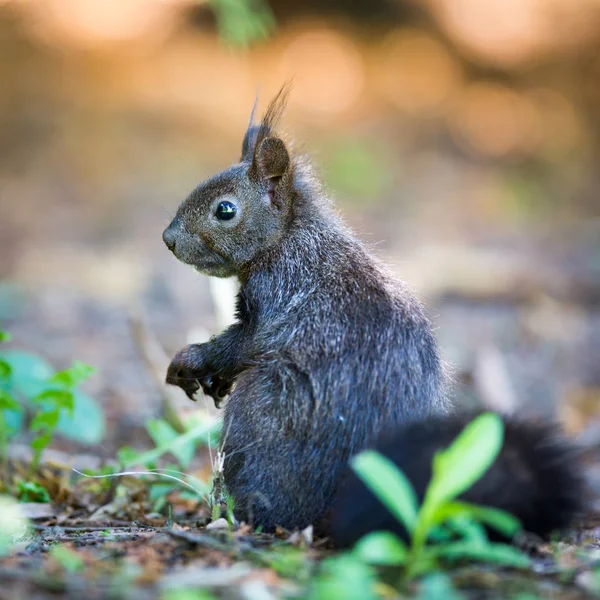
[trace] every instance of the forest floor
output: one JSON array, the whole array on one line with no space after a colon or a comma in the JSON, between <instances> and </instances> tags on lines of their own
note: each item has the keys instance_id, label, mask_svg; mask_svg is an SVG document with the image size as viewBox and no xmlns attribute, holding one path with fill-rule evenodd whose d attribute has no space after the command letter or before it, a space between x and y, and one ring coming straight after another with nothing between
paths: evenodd
<instances>
[{"instance_id":1,"label":"forest floor","mask_svg":"<svg viewBox=\"0 0 600 600\"><path fill-rule=\"evenodd\" d=\"M169 495L169 517L151 511L150 485L132 477L121 477L118 484L99 485L97 480L80 480L71 487L72 473L56 466L40 468L41 480L51 489L58 490L64 500L53 504L22 504L23 509L32 519L30 532L20 539L10 555L0 560L0 599L88 598L179 599L235 598L257 600L285 597L310 598L372 598L359 573L334 568L329 582L318 566L324 559L335 554L325 539L312 539L311 529L293 533L280 531L275 535L254 533L245 524L235 529L206 529L207 507L173 493ZM591 517L561 538L550 543L530 542L527 549L532 559L531 568L522 570L468 563L451 565L417 582L398 584L398 570L383 572L375 588L380 597L453 598L554 598L569 599L598 597L600 593L600 519Z\"/></svg>"}]
</instances>

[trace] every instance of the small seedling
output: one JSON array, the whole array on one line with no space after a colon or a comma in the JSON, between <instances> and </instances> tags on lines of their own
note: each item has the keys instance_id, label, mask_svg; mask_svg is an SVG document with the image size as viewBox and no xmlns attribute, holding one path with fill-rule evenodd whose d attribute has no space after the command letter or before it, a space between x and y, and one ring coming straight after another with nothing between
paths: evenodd
<instances>
[{"instance_id":1,"label":"small seedling","mask_svg":"<svg viewBox=\"0 0 600 600\"><path fill-rule=\"evenodd\" d=\"M73 392L75 388L93 373L93 368L80 362L76 361L71 368L59 372L48 379L47 388L31 399L38 406L37 411L29 426L30 431L36 434L30 444L34 454L30 469L30 474L36 471L43 451L51 442L58 424L62 410L72 417L75 406L75 398Z\"/></svg>"},{"instance_id":2,"label":"small seedling","mask_svg":"<svg viewBox=\"0 0 600 600\"><path fill-rule=\"evenodd\" d=\"M21 431L28 430L32 437L30 443L34 455L30 466L30 476L34 473L38 466L44 451L57 433L76 439L89 442L99 441L104 433L104 421L102 412L92 400L77 389L93 372L93 368L76 360L70 368L57 372L41 358L31 353L1 350L0 355L0 452L2 456L2 480L5 487L9 488L8 461L8 441ZM0 331L0 342L9 341L10 337L6 332ZM27 416L31 417L26 427Z\"/></svg>"},{"instance_id":3,"label":"small seedling","mask_svg":"<svg viewBox=\"0 0 600 600\"><path fill-rule=\"evenodd\" d=\"M477 417L465 428L449 448L437 453L433 460L433 475L425 494L422 506L418 506L416 494L407 478L390 460L374 451L366 451L353 458L352 466L356 473L405 528L410 538L410 545L388 532L375 532L366 536L355 545L354 553L369 564L403 566L405 580L435 569L440 559L466 558L525 568L530 564L529 557L510 545L489 542L485 527L489 527L510 538L520 529L520 523L515 517L500 510L462 502L456 498L483 476L499 454L503 441L503 424L500 417L490 412ZM437 543L428 545L427 542L435 538Z\"/></svg>"},{"instance_id":4,"label":"small seedling","mask_svg":"<svg viewBox=\"0 0 600 600\"><path fill-rule=\"evenodd\" d=\"M218 426L214 421L208 421L197 416L187 421L184 425L186 429L184 433L177 433L170 424L161 419L150 419L145 426L149 435L155 444L155 448L145 452L140 453L129 447L122 447L119 452L119 458L122 468L127 469L136 465L141 465L149 467L154 467L160 458L167 454L171 454L177 461L180 468L186 469L189 465L196 452L197 446L202 443L209 444L212 437L216 434Z\"/></svg>"},{"instance_id":5,"label":"small seedling","mask_svg":"<svg viewBox=\"0 0 600 600\"><path fill-rule=\"evenodd\" d=\"M184 423L185 431L179 434L169 423L162 419L151 419L147 422L146 427L148 434L155 444L155 448L141 453L129 447L125 446L120 449L118 455L119 462L123 470L122 474L154 475L171 481L157 481L152 484L149 497L155 502L154 510L158 511L164 508L166 496L174 490L183 487L192 490L182 492L183 497L188 496L196 499L209 496L209 487L203 482L186 474L183 470L188 468L199 444L210 444L210 440L217 434L218 424L202 417L202 412L194 415ZM157 468L158 461L166 455L170 455L176 459L178 465ZM141 466L148 467L148 471L130 471L133 466Z\"/></svg>"},{"instance_id":6,"label":"small seedling","mask_svg":"<svg viewBox=\"0 0 600 600\"><path fill-rule=\"evenodd\" d=\"M47 490L40 484L34 481L25 481L21 480L17 482L15 489L15 495L20 501L24 502L45 503L49 503L51 500Z\"/></svg>"}]
</instances>

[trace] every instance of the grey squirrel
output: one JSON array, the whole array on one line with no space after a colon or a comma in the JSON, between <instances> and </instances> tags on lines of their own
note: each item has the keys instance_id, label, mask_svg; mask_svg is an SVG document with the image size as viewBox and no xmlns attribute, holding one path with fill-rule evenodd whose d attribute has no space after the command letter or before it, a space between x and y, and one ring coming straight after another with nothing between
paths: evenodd
<instances>
[{"instance_id":1,"label":"grey squirrel","mask_svg":"<svg viewBox=\"0 0 600 600\"><path fill-rule=\"evenodd\" d=\"M284 109L287 93L284 87L274 99L259 124L250 123L243 142L240 162L200 184L181 205L162 237L177 259L205 274L220 277L238 277L237 322L207 343L187 346L175 356L168 369L166 382L181 387L192 400L201 389L218 403L229 394L223 421L224 479L235 501L237 518L272 531L277 525L290 530L312 524L341 546L351 545L361 534L377 529L397 530L398 524L351 472L348 459L365 448L377 447L407 473L421 497L431 472L430 462L435 451L449 445L472 416L455 413L448 395L448 378L423 307L402 282L396 280L339 219L304 158L294 155L275 130ZM583 485L573 448L550 426L505 419L506 431L503 451L488 474L463 496L470 500L506 509L522 519L526 529L542 536L567 525L581 508Z\"/></svg>"}]
</instances>

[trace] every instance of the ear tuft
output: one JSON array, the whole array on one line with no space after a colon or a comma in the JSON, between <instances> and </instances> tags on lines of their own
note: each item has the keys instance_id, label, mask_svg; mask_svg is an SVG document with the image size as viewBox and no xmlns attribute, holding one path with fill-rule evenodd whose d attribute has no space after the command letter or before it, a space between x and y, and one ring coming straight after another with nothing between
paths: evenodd
<instances>
[{"instance_id":1,"label":"ear tuft","mask_svg":"<svg viewBox=\"0 0 600 600\"><path fill-rule=\"evenodd\" d=\"M270 180L280 178L286 173L290 165L290 157L284 142L280 138L268 137L261 142L256 155L256 165L261 178Z\"/></svg>"},{"instance_id":2,"label":"ear tuft","mask_svg":"<svg viewBox=\"0 0 600 600\"><path fill-rule=\"evenodd\" d=\"M242 147L241 160L250 162L255 160L257 151L260 147L261 143L267 138L275 135L275 130L281 119L284 112L291 87L291 83L286 83L279 91L270 103L264 116L259 124L254 124L254 117L258 101L258 95L255 101L250 118L249 124L243 142Z\"/></svg>"}]
</instances>

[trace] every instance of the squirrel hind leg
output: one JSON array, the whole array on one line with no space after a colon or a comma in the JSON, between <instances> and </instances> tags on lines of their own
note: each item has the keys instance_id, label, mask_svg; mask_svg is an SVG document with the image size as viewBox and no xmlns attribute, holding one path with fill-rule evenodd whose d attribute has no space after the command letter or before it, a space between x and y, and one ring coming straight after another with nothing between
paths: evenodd
<instances>
[{"instance_id":1,"label":"squirrel hind leg","mask_svg":"<svg viewBox=\"0 0 600 600\"><path fill-rule=\"evenodd\" d=\"M557 428L551 425L509 419L505 419L505 441L499 457L485 475L460 497L468 502L502 509L520 518L525 531L544 537L556 530L564 529L584 508L584 483L575 447L565 439ZM431 464L435 452L449 446L473 415L464 415L430 419L409 424L384 437L374 448L394 462L410 480L421 503L431 476ZM382 530L391 531L406 539L407 533L394 517L387 511L352 471L348 469L331 512L331 534L338 547L349 547L367 532Z\"/></svg>"}]
</instances>

